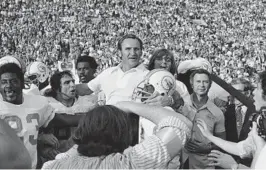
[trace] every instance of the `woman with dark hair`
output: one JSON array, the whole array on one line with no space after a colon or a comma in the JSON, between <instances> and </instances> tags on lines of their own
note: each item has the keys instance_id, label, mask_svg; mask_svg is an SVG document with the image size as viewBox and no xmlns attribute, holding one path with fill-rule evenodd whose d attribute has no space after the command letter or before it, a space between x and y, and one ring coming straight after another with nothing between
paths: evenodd
<instances>
[{"instance_id":1,"label":"woman with dark hair","mask_svg":"<svg viewBox=\"0 0 266 170\"><path fill-rule=\"evenodd\" d=\"M167 168L173 158L179 155L189 135L192 124L187 118L173 111L157 106L151 106L138 103L128 102L121 102L114 106L107 105L103 106L100 106L88 112L85 117L81 120L74 136L74 140L76 145L67 152L57 156L56 160L45 163L42 169L126 169L144 169ZM140 116L145 117L157 125L155 132L155 134L147 138L142 142L132 147L132 125L129 117L130 113L135 113Z\"/></svg>"},{"instance_id":2,"label":"woman with dark hair","mask_svg":"<svg viewBox=\"0 0 266 170\"><path fill-rule=\"evenodd\" d=\"M176 78L177 74L177 65L176 67L174 56L169 50L165 49L159 49L155 51L150 59L148 66L148 70L151 70L161 68L166 70L173 74ZM182 98L187 97L189 94L186 86L185 85L185 84L180 81L176 80L176 85L177 89L176 90L178 91Z\"/></svg>"}]
</instances>

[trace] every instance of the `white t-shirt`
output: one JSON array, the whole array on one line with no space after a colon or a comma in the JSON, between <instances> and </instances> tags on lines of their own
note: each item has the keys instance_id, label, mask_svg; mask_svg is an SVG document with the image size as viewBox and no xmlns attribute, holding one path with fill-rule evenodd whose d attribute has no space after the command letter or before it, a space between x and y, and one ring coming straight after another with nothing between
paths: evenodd
<instances>
[{"instance_id":1,"label":"white t-shirt","mask_svg":"<svg viewBox=\"0 0 266 170\"><path fill-rule=\"evenodd\" d=\"M30 154L32 161L32 168L35 168L37 163L37 142L38 132L40 127L46 127L53 118L55 113L53 108L49 105L47 100L45 97L37 95L29 95L23 94L23 102L21 105L17 105L0 100L0 118L4 120L12 129L14 129L17 134L23 141L27 149Z\"/></svg>"},{"instance_id":2,"label":"white t-shirt","mask_svg":"<svg viewBox=\"0 0 266 170\"><path fill-rule=\"evenodd\" d=\"M141 64L135 68L130 69L129 71L123 72L121 68L121 65L115 66L117 67L112 67L105 70L95 78L88 83L88 87L94 92L103 91L106 97L106 104L115 104L120 101L131 101L132 99L132 95L134 90L137 86L144 78L149 71L150 70L147 70L143 64Z\"/></svg>"}]
</instances>

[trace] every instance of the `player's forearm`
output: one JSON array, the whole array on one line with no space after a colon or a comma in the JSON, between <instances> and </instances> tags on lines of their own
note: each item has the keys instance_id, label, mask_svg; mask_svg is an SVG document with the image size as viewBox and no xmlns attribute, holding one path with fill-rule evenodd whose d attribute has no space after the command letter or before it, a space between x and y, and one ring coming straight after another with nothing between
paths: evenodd
<instances>
[{"instance_id":1,"label":"player's forearm","mask_svg":"<svg viewBox=\"0 0 266 170\"><path fill-rule=\"evenodd\" d=\"M156 124L157 124L164 118L168 116L171 116L176 117L182 121L186 124L187 124L190 129L192 127L192 123L186 118L182 115L171 110L169 110L160 106L146 105L138 103L130 102L122 102L123 107L127 108L128 109L132 112L151 121Z\"/></svg>"},{"instance_id":2,"label":"player's forearm","mask_svg":"<svg viewBox=\"0 0 266 170\"><path fill-rule=\"evenodd\" d=\"M78 125L79 121L83 116L84 115L75 115L59 114L55 114L55 117L54 118L49 125L49 127L51 123L53 127L60 127L58 128L67 127L74 127Z\"/></svg>"}]
</instances>

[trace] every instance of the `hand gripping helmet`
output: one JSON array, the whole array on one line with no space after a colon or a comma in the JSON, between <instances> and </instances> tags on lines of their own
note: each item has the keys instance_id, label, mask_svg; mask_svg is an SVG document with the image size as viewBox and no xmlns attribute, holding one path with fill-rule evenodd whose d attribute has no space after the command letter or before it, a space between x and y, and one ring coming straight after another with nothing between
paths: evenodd
<instances>
[{"instance_id":1,"label":"hand gripping helmet","mask_svg":"<svg viewBox=\"0 0 266 170\"><path fill-rule=\"evenodd\" d=\"M34 62L28 65L26 71L25 75L27 78L31 83L36 82L37 79L38 83L42 83L46 81L49 76L49 70L47 66L44 63L37 61L35 62Z\"/></svg>"},{"instance_id":2,"label":"hand gripping helmet","mask_svg":"<svg viewBox=\"0 0 266 170\"><path fill-rule=\"evenodd\" d=\"M148 98L155 92L157 92L161 94L162 95L172 95L174 91L176 88L176 81L173 75L169 72L164 69L154 69L147 74L142 82L140 82L133 92L132 99L134 101L142 102L146 100Z\"/></svg>"}]
</instances>

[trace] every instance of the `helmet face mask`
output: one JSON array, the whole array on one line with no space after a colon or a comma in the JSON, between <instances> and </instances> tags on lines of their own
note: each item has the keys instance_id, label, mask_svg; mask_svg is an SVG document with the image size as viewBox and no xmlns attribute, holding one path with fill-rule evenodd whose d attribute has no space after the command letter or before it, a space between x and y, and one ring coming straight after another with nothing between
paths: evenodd
<instances>
[{"instance_id":1,"label":"helmet face mask","mask_svg":"<svg viewBox=\"0 0 266 170\"><path fill-rule=\"evenodd\" d=\"M156 92L163 96L164 95L172 95L176 87L176 82L174 76L169 72L163 69L155 69L148 73L147 75L142 82L140 82L138 86L134 89L132 97L132 101L143 102L153 95Z\"/></svg>"},{"instance_id":2,"label":"helmet face mask","mask_svg":"<svg viewBox=\"0 0 266 170\"><path fill-rule=\"evenodd\" d=\"M38 86L39 84L38 77L39 79L39 74L31 74L33 75L28 75L27 77L30 83L34 84Z\"/></svg>"},{"instance_id":3,"label":"helmet face mask","mask_svg":"<svg viewBox=\"0 0 266 170\"><path fill-rule=\"evenodd\" d=\"M140 88L140 83L139 85L136 89L135 87L132 98L134 101L138 101L139 100L141 102L143 102L149 98L153 94L155 89L154 88L152 85L148 84L144 84L143 87L144 85L143 89L141 86Z\"/></svg>"},{"instance_id":4,"label":"helmet face mask","mask_svg":"<svg viewBox=\"0 0 266 170\"><path fill-rule=\"evenodd\" d=\"M39 86L39 84L44 82L48 79L49 75L49 71L47 67L44 63L40 62L34 62L29 65L28 64L27 70L25 74L30 83L34 84L38 86Z\"/></svg>"}]
</instances>

